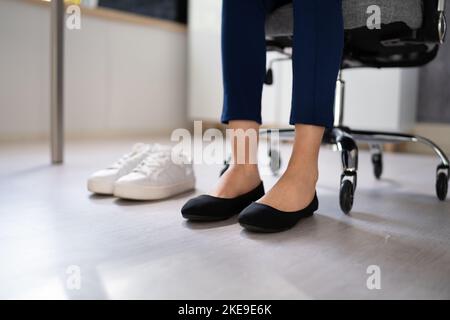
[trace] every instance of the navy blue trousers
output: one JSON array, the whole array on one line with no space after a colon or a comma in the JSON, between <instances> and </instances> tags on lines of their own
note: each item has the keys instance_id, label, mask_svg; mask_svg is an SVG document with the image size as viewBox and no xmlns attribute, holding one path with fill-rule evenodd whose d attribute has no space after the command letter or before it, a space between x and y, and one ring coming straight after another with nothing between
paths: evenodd
<instances>
[{"instance_id":1,"label":"navy blue trousers","mask_svg":"<svg viewBox=\"0 0 450 320\"><path fill-rule=\"evenodd\" d=\"M334 101L336 82L342 57L344 32L342 12L342 0L293 0L294 5L293 69L293 86L290 124L307 124L325 127L332 127L334 115ZM266 68L265 22L267 15L277 8L288 3L292 0L223 0L222 23L222 49L224 100L222 122L227 123L232 120L252 120L262 124L261 113L261 100Z\"/></svg>"}]
</instances>

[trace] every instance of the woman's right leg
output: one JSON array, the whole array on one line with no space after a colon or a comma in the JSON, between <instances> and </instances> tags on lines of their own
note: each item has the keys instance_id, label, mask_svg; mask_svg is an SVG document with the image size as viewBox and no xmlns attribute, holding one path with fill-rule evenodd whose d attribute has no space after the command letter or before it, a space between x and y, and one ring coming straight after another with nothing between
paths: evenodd
<instances>
[{"instance_id":1,"label":"woman's right leg","mask_svg":"<svg viewBox=\"0 0 450 320\"><path fill-rule=\"evenodd\" d=\"M264 194L264 188L261 182L256 160L258 139L258 130L261 123L261 101L266 65L265 22L267 13L274 5L288 0L223 0L222 25L222 49L223 71L224 101L222 117L222 122L229 125L229 129L227 133L231 132L232 156L232 163L230 167L220 179L215 189L208 195L203 195L188 201L181 210L184 218L193 221L203 221L222 220L238 214L251 203L261 198Z\"/></svg>"},{"instance_id":2,"label":"woman's right leg","mask_svg":"<svg viewBox=\"0 0 450 320\"><path fill-rule=\"evenodd\" d=\"M261 101L266 69L265 21L267 14L277 6L287 2L287 0L224 0L222 15L222 55L224 99L222 118L223 123L228 124L234 138L231 139L232 147L232 164L220 180L212 195L225 198L233 198L249 191L258 186L261 182L258 170L257 163L250 163L249 159L256 159L257 147L257 139L250 139L250 135L258 135L259 126L261 122ZM242 134L243 130L247 132L244 145L240 145L237 140L244 140ZM246 161L235 161L240 157ZM238 131L242 133L239 138Z\"/></svg>"},{"instance_id":3,"label":"woman's right leg","mask_svg":"<svg viewBox=\"0 0 450 320\"><path fill-rule=\"evenodd\" d=\"M221 120L226 124L233 120L246 120L261 123L261 99L265 75L266 61L265 30L266 8L266 0L223 0L222 17L222 62L224 95L223 110Z\"/></svg>"},{"instance_id":4,"label":"woman's right leg","mask_svg":"<svg viewBox=\"0 0 450 320\"><path fill-rule=\"evenodd\" d=\"M261 184L261 180L258 168L257 161L258 136L259 128L259 123L254 121L240 120L229 121L229 132L233 132L230 138L232 155L231 156L231 163L228 169L219 180L218 184L211 193L212 196L223 198L234 198L253 190Z\"/></svg>"}]
</instances>

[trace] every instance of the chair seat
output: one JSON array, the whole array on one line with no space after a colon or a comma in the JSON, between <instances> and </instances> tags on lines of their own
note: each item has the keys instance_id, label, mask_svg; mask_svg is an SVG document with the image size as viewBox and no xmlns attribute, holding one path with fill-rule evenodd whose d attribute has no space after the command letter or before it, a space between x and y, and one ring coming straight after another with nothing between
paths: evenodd
<instances>
[{"instance_id":1,"label":"chair seat","mask_svg":"<svg viewBox=\"0 0 450 320\"><path fill-rule=\"evenodd\" d=\"M367 20L369 16L367 12L367 8L372 5L378 5L381 9L381 24L389 24L395 22L404 22L410 28L414 30L421 28L423 20L422 0L343 0L343 7L344 25L346 30L354 29L366 26ZM278 9L271 14L267 20L266 27L266 35L270 37L281 36L291 36L293 33L293 5L289 4Z\"/></svg>"}]
</instances>

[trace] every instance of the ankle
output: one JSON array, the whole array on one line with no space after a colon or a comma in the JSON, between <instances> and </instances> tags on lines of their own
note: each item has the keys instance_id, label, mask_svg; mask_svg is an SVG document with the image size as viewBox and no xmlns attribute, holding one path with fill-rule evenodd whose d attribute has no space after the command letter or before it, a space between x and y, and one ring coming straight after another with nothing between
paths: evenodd
<instances>
[{"instance_id":1,"label":"ankle","mask_svg":"<svg viewBox=\"0 0 450 320\"><path fill-rule=\"evenodd\" d=\"M288 166L287 170L286 170L285 174L293 179L308 183L317 184L319 177L319 171L317 167L306 168L305 166Z\"/></svg>"},{"instance_id":2,"label":"ankle","mask_svg":"<svg viewBox=\"0 0 450 320\"><path fill-rule=\"evenodd\" d=\"M258 170L258 165L254 164L230 164L230 169L246 172L257 172Z\"/></svg>"},{"instance_id":3,"label":"ankle","mask_svg":"<svg viewBox=\"0 0 450 320\"><path fill-rule=\"evenodd\" d=\"M250 164L232 164L229 169L243 176L250 178L256 178L260 179L260 177L258 165Z\"/></svg>"}]
</instances>

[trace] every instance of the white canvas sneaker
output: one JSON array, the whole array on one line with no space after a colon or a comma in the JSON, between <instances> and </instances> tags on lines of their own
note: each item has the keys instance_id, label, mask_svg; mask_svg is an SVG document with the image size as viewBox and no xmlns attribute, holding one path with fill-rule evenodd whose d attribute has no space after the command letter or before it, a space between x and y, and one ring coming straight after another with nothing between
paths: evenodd
<instances>
[{"instance_id":1,"label":"white canvas sneaker","mask_svg":"<svg viewBox=\"0 0 450 320\"><path fill-rule=\"evenodd\" d=\"M191 190L195 188L195 178L192 165L184 155L178 155L183 160L181 164L173 162L171 156L171 150L165 150L160 152L152 153L132 172L116 181L114 191L114 195L120 198L134 200L157 200L164 199Z\"/></svg>"},{"instance_id":2,"label":"white canvas sneaker","mask_svg":"<svg viewBox=\"0 0 450 320\"><path fill-rule=\"evenodd\" d=\"M150 153L160 149L162 147L158 145L151 145L140 143L136 143L133 147L131 152L123 156L113 164L105 169L96 172L88 179L87 186L89 191L97 194L112 195L114 191L114 183L120 178L128 174L140 164Z\"/></svg>"}]
</instances>

